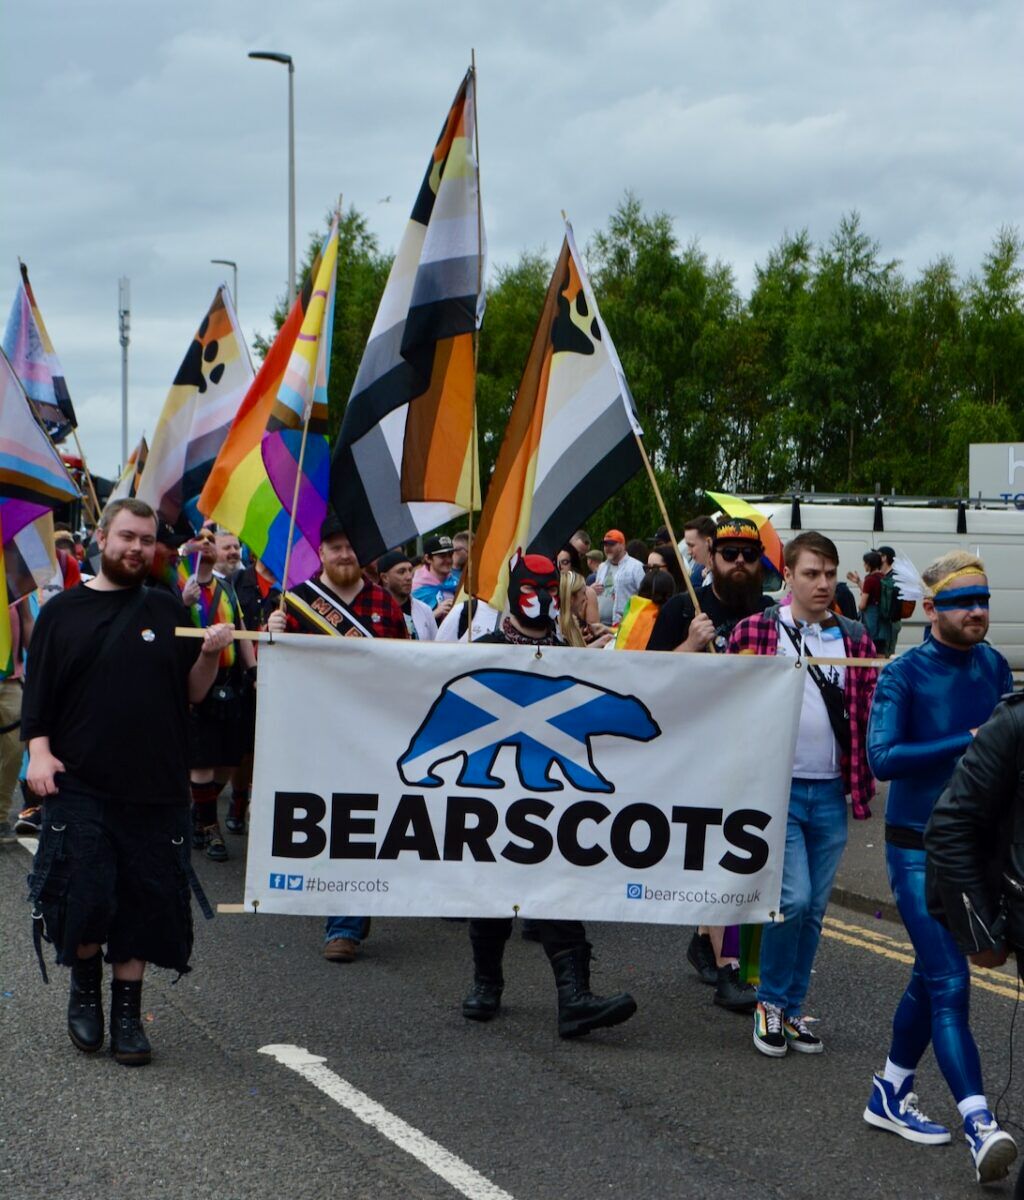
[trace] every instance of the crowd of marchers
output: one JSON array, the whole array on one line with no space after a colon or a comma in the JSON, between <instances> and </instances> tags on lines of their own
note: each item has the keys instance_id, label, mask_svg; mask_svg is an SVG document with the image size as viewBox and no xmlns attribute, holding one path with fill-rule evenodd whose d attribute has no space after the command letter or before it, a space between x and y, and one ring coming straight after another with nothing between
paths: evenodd
<instances>
[{"instance_id":1,"label":"crowd of marchers","mask_svg":"<svg viewBox=\"0 0 1024 1200\"><path fill-rule=\"evenodd\" d=\"M823 1053L831 1017L812 1018L807 1000L825 911L847 839L847 821L869 819L877 780L889 781L884 817L885 856L893 895L916 956L894 1014L885 1065L868 1080L864 1122L920 1145L948 1144L951 1129L923 1113L913 1081L929 1045L952 1095L979 1182L1003 1178L1016 1156L1016 1144L992 1114L969 1021L970 963L991 969L1024 943L1024 859L1018 862L1024 808L1024 717L1006 661L987 641L990 595L983 562L962 550L947 552L918 572L889 546L864 553L864 573L838 579L839 553L828 537L807 530L785 544L782 588L766 593L765 551L757 523L728 516L687 520L678 546L665 527L643 540L610 528L596 547L581 529L552 557L530 552L513 557L503 611L470 599L470 532L432 536L415 556L395 549L373 563L360 563L341 523L330 514L321 528L318 573L285 592L231 532L209 525L185 542L136 499L109 504L95 533L97 558L85 561L71 531L58 531L59 570L52 587L11 607L15 670L0 686L0 789L18 816L0 823L0 841L39 837L29 885L36 951L45 978L48 955L69 970L68 1033L77 1050L91 1054L106 1044L123 1065L148 1064L153 1053L140 1014L146 966L187 973L193 946L192 902L211 912L191 859L195 852L218 864L245 847L255 733L258 645L240 632L497 643L514 647L781 656L806 665L789 796L779 920L760 928L759 954L741 959L739 928L694 929L684 954L723 1010L752 1019L752 1046L770 1058ZM590 984L591 944L579 920L524 920L522 936L541 944L553 974L559 1035L569 1039L627 1021L638 1009L631 994L595 995ZM460 1007L466 1019L487 1023L501 1014L504 949L514 922L467 914L473 979ZM320 953L331 963L354 963L371 929L368 916L341 914L327 918ZM923 640L896 653L907 595L917 598L927 623ZM109 1009L103 1003L104 964L112 977Z\"/></svg>"}]
</instances>

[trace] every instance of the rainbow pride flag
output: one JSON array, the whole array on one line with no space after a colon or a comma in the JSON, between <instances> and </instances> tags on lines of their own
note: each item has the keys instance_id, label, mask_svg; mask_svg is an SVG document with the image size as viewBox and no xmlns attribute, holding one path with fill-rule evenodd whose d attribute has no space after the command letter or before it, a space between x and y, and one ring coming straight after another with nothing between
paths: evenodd
<instances>
[{"instance_id":1,"label":"rainbow pride flag","mask_svg":"<svg viewBox=\"0 0 1024 1200\"><path fill-rule=\"evenodd\" d=\"M630 599L616 632L615 649L645 650L649 640L660 609L649 599L634 594Z\"/></svg>"},{"instance_id":2,"label":"rainbow pride flag","mask_svg":"<svg viewBox=\"0 0 1024 1200\"><path fill-rule=\"evenodd\" d=\"M293 548L285 588L290 588L306 580L317 567L321 526L327 513L330 468L327 389L331 352L339 238L337 212L328 238L322 250L308 309L305 313L260 446L267 475L282 506L290 514L295 503L295 526L302 539Z\"/></svg>"},{"instance_id":3,"label":"rainbow pride flag","mask_svg":"<svg viewBox=\"0 0 1024 1200\"><path fill-rule=\"evenodd\" d=\"M198 500L198 511L236 534L264 564L278 582L283 578L290 521L289 512L281 503L264 463L262 443L290 361L292 351L312 299L313 285L319 274L322 255L318 255L301 291L242 402ZM303 547L309 548L300 528L295 527L292 575L306 568L308 577L319 566L319 558L312 562Z\"/></svg>"},{"instance_id":4,"label":"rainbow pride flag","mask_svg":"<svg viewBox=\"0 0 1024 1200\"><path fill-rule=\"evenodd\" d=\"M236 622L236 612L227 586L215 578L208 583L200 586L199 600L189 608L189 612L192 623L196 628L203 628L222 623L234 626ZM235 662L237 649L233 641L221 653L219 660L219 668L224 669L230 668Z\"/></svg>"}]
</instances>

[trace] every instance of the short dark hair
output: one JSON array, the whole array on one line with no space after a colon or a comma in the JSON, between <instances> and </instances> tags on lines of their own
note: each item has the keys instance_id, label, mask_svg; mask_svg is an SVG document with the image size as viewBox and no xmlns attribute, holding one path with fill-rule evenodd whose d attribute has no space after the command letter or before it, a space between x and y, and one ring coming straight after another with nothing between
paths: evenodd
<instances>
[{"instance_id":1,"label":"short dark hair","mask_svg":"<svg viewBox=\"0 0 1024 1200\"><path fill-rule=\"evenodd\" d=\"M882 557L879 552L872 550L868 550L863 556L862 560L865 566L871 571L875 571L880 569L882 565Z\"/></svg>"},{"instance_id":2,"label":"short dark hair","mask_svg":"<svg viewBox=\"0 0 1024 1200\"><path fill-rule=\"evenodd\" d=\"M786 543L784 549L784 563L791 571L795 566L801 553L805 551L818 555L837 566L839 562L839 553L834 541L812 529L799 534Z\"/></svg>"},{"instance_id":3,"label":"short dark hair","mask_svg":"<svg viewBox=\"0 0 1024 1200\"><path fill-rule=\"evenodd\" d=\"M158 522L157 515L149 504L134 497L127 497L111 501L102 512L98 528L104 532L107 532L118 514L123 511L127 511L135 516L152 519L157 526Z\"/></svg>"},{"instance_id":4,"label":"short dark hair","mask_svg":"<svg viewBox=\"0 0 1024 1200\"><path fill-rule=\"evenodd\" d=\"M657 569L653 569L645 572L637 593L641 598L649 599L659 606L676 593L676 583L668 571Z\"/></svg>"},{"instance_id":5,"label":"short dark hair","mask_svg":"<svg viewBox=\"0 0 1024 1200\"><path fill-rule=\"evenodd\" d=\"M579 529L571 536L570 541L579 539L588 550L592 545L590 536L585 529Z\"/></svg>"},{"instance_id":6,"label":"short dark hair","mask_svg":"<svg viewBox=\"0 0 1024 1200\"><path fill-rule=\"evenodd\" d=\"M684 523L684 532L690 530L694 530L702 537L710 538L714 535L715 527L715 523L711 517L706 515L699 515Z\"/></svg>"},{"instance_id":7,"label":"short dark hair","mask_svg":"<svg viewBox=\"0 0 1024 1200\"><path fill-rule=\"evenodd\" d=\"M889 546L878 546L878 552L883 561L891 565L894 563L895 555L895 549Z\"/></svg>"}]
</instances>

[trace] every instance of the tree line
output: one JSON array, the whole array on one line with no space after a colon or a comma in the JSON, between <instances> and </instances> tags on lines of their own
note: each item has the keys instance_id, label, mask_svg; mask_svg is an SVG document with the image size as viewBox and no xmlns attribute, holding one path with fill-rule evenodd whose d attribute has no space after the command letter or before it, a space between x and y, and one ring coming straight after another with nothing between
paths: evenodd
<instances>
[{"instance_id":1,"label":"tree line","mask_svg":"<svg viewBox=\"0 0 1024 1200\"><path fill-rule=\"evenodd\" d=\"M756 269L750 296L741 295L731 266L708 257L696 240L682 245L666 212L646 213L639 199L629 193L583 251L602 316L618 349L672 521L700 512L703 489L739 492L874 492L950 496L966 492L969 442L1018 440L1024 433L1024 243L1016 228L1000 228L978 269L962 278L949 256L939 257L911 280L866 231L857 212L842 216L830 238L815 246L806 230L784 236ZM477 397L482 479L487 486L552 271L554 256L530 249L492 272L479 348ZM332 434L337 431L391 264L361 213L350 207L341 223L329 396ZM633 536L648 536L661 522L648 481L639 477L593 518L594 528L615 525ZM303 268L308 270L324 237L313 235ZM283 300L272 317L278 328L285 317ZM256 351L265 354L268 342L257 336Z\"/></svg>"}]
</instances>

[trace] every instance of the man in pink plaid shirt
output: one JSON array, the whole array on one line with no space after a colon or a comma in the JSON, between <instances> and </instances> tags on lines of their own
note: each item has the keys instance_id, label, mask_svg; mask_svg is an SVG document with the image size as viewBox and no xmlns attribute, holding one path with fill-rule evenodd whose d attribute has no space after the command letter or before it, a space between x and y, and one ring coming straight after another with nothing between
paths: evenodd
<instances>
[{"instance_id":1,"label":"man in pink plaid shirt","mask_svg":"<svg viewBox=\"0 0 1024 1200\"><path fill-rule=\"evenodd\" d=\"M780 1057L790 1048L803 1053L820 1053L824 1047L805 1019L804 1004L825 911L847 837L846 795L850 794L854 819L868 819L874 786L866 754L866 730L877 673L873 667L849 667L824 661L817 666L805 666L805 689L792 774L780 907L783 920L764 927L760 955L760 981L753 1036L755 1047L767 1056ZM875 658L875 648L863 625L832 612L840 556L832 540L809 530L792 539L785 547L785 578L791 590L791 604L767 609L740 622L731 635L728 652L819 659Z\"/></svg>"}]
</instances>

